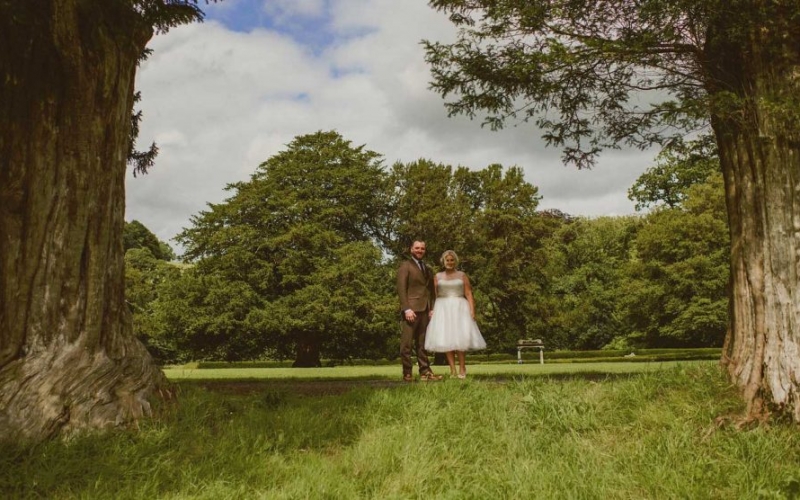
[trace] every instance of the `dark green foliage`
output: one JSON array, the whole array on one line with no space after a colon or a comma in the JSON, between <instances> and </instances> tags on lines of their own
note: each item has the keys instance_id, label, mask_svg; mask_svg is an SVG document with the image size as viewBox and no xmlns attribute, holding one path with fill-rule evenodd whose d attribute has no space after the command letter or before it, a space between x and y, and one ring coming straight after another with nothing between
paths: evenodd
<instances>
[{"instance_id":1,"label":"dark green foliage","mask_svg":"<svg viewBox=\"0 0 800 500\"><path fill-rule=\"evenodd\" d=\"M199 7L200 0L123 0L119 3L127 3L141 15L143 22L154 29L159 33L165 33L170 29L177 26L203 20L204 15L202 11ZM216 3L217 0L203 0L207 4L212 2Z\"/></svg>"},{"instance_id":2,"label":"dark green foliage","mask_svg":"<svg viewBox=\"0 0 800 500\"><path fill-rule=\"evenodd\" d=\"M250 321L250 311L261 304L259 297L241 283L222 279L217 276L200 274L194 266L173 266L176 272L170 275L170 279L158 284L156 291L157 298L150 306L149 312L154 327L152 335L168 346L175 353L167 362L183 362L195 359L217 359L232 360L251 359L263 355L270 337L257 335Z\"/></svg>"},{"instance_id":3,"label":"dark green foliage","mask_svg":"<svg viewBox=\"0 0 800 500\"><path fill-rule=\"evenodd\" d=\"M687 143L676 141L660 152L657 158L657 163L640 176L628 192L629 199L636 202L637 211L651 206L662 205L672 208L679 206L686 198L688 188L696 184L703 183L713 174L721 172L715 144L711 136L704 136L698 140Z\"/></svg>"},{"instance_id":4,"label":"dark green foliage","mask_svg":"<svg viewBox=\"0 0 800 500\"><path fill-rule=\"evenodd\" d=\"M140 151L136 149L136 139L138 138L142 116L142 111L138 111L133 113L131 118L130 147L128 154L128 164L133 167L133 173L134 177L140 174L146 174L153 165L158 154L158 148L154 141L146 151ZM138 103L141 99L140 91L134 94L134 103ZM143 60L149 52L146 50L142 57Z\"/></svg>"},{"instance_id":5,"label":"dark green foliage","mask_svg":"<svg viewBox=\"0 0 800 500\"><path fill-rule=\"evenodd\" d=\"M391 279L376 242L385 239L385 176L378 153L354 146L334 132L320 132L298 137L285 150L261 164L251 180L227 186L234 196L193 218L193 225L176 238L186 246L186 258L196 262L195 276L206 283L198 290L206 295L199 301L226 312L233 321L224 326L219 324L220 315L188 334L200 358L220 359L218 350L225 346L228 353L221 359L250 359L268 354L282 359L306 352L310 363L318 363L320 354L347 358L356 345L365 350L382 350L392 328L388 325L393 316ZM240 338L245 345L230 347L233 338ZM219 301L210 297L219 289ZM237 308L232 304L246 298Z\"/></svg>"},{"instance_id":6,"label":"dark green foliage","mask_svg":"<svg viewBox=\"0 0 800 500\"><path fill-rule=\"evenodd\" d=\"M126 252L131 249L147 249L157 259L169 261L175 259L175 255L171 247L166 243L161 241L145 226L137 220L125 223L123 231L123 247Z\"/></svg>"},{"instance_id":7,"label":"dark green foliage","mask_svg":"<svg viewBox=\"0 0 800 500\"><path fill-rule=\"evenodd\" d=\"M673 148L661 155L665 168L655 176L653 168L637 180L639 203L659 206L644 217L579 219L566 224L548 243L551 266L547 269L553 306L548 327L539 335L558 348L641 347L720 346L724 337L728 316L729 248L723 185L713 150L704 140Z\"/></svg>"},{"instance_id":8,"label":"dark green foliage","mask_svg":"<svg viewBox=\"0 0 800 500\"><path fill-rule=\"evenodd\" d=\"M637 259L629 264L627 283L628 292L623 301L630 333L629 339L634 345L676 347L722 346L728 319L729 261L730 251L722 179L720 173L714 173L703 183L688 187L684 201L679 207L658 209L648 216L637 235L635 243Z\"/></svg>"},{"instance_id":9,"label":"dark green foliage","mask_svg":"<svg viewBox=\"0 0 800 500\"><path fill-rule=\"evenodd\" d=\"M185 360L185 354L180 352L174 340L165 329L161 316L163 309L170 306L165 303L165 289L173 284L181 281L181 270L175 265L156 258L148 248L132 248L125 253L125 287L126 301L132 314L134 332L145 345L152 356L161 364Z\"/></svg>"},{"instance_id":10,"label":"dark green foliage","mask_svg":"<svg viewBox=\"0 0 800 500\"><path fill-rule=\"evenodd\" d=\"M562 349L599 349L628 332L621 314L621 301L625 294L627 277L625 270L632 257L632 244L642 222L639 217L601 217L593 219L579 218L561 227L546 244L551 264L546 270L549 281L552 306L546 327L539 336L550 346Z\"/></svg>"},{"instance_id":11,"label":"dark green foliage","mask_svg":"<svg viewBox=\"0 0 800 500\"><path fill-rule=\"evenodd\" d=\"M428 254L426 260L437 266L440 253L449 248L462 251L473 238L475 213L483 206L478 198L481 188L477 174L464 167L455 168L422 159L407 164L395 163L389 173L389 181L391 186L389 212L392 216L388 226L393 230L388 247L396 257L405 257L412 239L421 238L426 241Z\"/></svg>"},{"instance_id":12,"label":"dark green foliage","mask_svg":"<svg viewBox=\"0 0 800 500\"><path fill-rule=\"evenodd\" d=\"M312 364L319 363L319 356L345 360L353 356L379 358L394 356L397 348L396 298L393 286L396 262L384 262L383 252L398 256L404 252L409 235L420 235L428 242L429 260L436 267L438 254L451 247L464 256L462 266L473 278L482 326L495 345L512 345L547 309L537 291L545 288L543 241L564 219L535 212L539 200L536 187L524 181L521 169L493 165L477 172L422 160L406 165L397 163L388 174L381 168L378 154L351 146L334 132L322 132L296 138L285 151L262 164L249 182L228 186L236 194L193 219L194 225L177 237L186 247L186 257L195 261L195 267L180 280L202 280L197 286L185 283L164 287L163 304L172 303L174 311L163 310L160 316L175 339L182 339L195 359L250 359L268 356L283 360L310 348ZM250 297L236 312L230 310L243 297ZM212 295L236 299L213 300ZM252 339L240 345L237 339Z\"/></svg>"}]
</instances>

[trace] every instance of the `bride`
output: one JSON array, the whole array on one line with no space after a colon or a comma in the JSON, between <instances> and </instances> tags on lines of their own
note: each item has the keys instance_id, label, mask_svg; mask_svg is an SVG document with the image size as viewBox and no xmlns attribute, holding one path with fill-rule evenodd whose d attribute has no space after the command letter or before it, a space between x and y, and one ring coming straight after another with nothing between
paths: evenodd
<instances>
[{"instance_id":1,"label":"bride","mask_svg":"<svg viewBox=\"0 0 800 500\"><path fill-rule=\"evenodd\" d=\"M445 352L452 376L456 376L455 357L457 353L459 364L458 379L466 378L465 351L485 349L486 344L475 321L475 311L471 285L468 276L464 272L456 270L459 260L457 254L452 250L446 250L442 255L440 261L445 270L436 274L434 278L434 285L436 296L433 312L426 332L425 349L434 352Z\"/></svg>"}]
</instances>

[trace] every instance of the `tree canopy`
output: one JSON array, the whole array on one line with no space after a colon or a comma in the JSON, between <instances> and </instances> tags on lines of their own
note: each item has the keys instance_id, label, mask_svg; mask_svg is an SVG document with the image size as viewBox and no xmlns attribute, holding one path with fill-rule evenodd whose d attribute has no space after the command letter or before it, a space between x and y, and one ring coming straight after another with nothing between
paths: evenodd
<instances>
[{"instance_id":1,"label":"tree canopy","mask_svg":"<svg viewBox=\"0 0 800 500\"><path fill-rule=\"evenodd\" d=\"M175 255L171 247L165 242L161 241L145 226L137 220L125 223L123 231L123 247L126 252L131 249L137 249L144 248L150 251L153 256L158 259L167 261L175 259Z\"/></svg>"},{"instance_id":2,"label":"tree canopy","mask_svg":"<svg viewBox=\"0 0 800 500\"><path fill-rule=\"evenodd\" d=\"M247 326L239 329L261 336L263 342L256 343L264 349L268 346L281 356L304 352L307 356L297 362L310 367L318 363L321 347L327 355L346 355L345 348L351 338L369 339L374 328L383 324L384 319L360 329L332 327L343 324L340 316L379 317L387 284L375 279L380 274L381 257L377 242L384 238L385 180L380 155L361 146L355 147L335 132L318 132L295 138L286 149L261 164L249 181L229 185L227 189L235 193L229 199L192 218L193 226L184 230L177 238L186 248L185 258L196 262L197 272L206 277L215 276L228 286L241 286L254 301L241 310L239 317ZM346 281L342 290L321 287L320 283L330 283L331 276L345 277L351 270L348 258L362 263L365 274L360 280ZM367 297L375 298L373 307L362 301ZM362 300L343 300L348 293L354 299L361 295Z\"/></svg>"},{"instance_id":3,"label":"tree canopy","mask_svg":"<svg viewBox=\"0 0 800 500\"><path fill-rule=\"evenodd\" d=\"M706 94L698 70L706 26L705 9L731 9L730 2L697 2L653 0L633 3L624 0L531 2L526 0L434 0L429 3L437 9L449 12L451 21L460 28L456 43L424 42L434 78L431 86L449 100L446 105L451 114L465 114L472 117L485 110L484 123L495 129L503 127L508 120L532 120L542 130L547 144L563 148L565 161L584 167L592 166L601 150L625 145L644 148L654 144L666 144L687 130L702 126L708 119Z\"/></svg>"},{"instance_id":4,"label":"tree canopy","mask_svg":"<svg viewBox=\"0 0 800 500\"><path fill-rule=\"evenodd\" d=\"M656 164L640 176L628 192L629 199L636 202L637 211L651 206L662 205L675 208L686 199L688 189L695 184L706 182L711 175L720 172L719 160L713 138L709 136L705 136L697 140L688 142L676 141L660 152L656 160Z\"/></svg>"}]
</instances>

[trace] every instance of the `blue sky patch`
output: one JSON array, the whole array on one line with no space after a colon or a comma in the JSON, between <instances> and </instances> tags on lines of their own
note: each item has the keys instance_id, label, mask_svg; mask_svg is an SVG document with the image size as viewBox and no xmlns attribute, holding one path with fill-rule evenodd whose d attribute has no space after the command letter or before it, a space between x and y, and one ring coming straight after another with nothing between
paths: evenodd
<instances>
[{"instance_id":1,"label":"blue sky patch","mask_svg":"<svg viewBox=\"0 0 800 500\"><path fill-rule=\"evenodd\" d=\"M259 28L273 31L292 38L298 43L318 53L334 43L337 38L332 28L330 8L327 4L322 15L275 16L264 8L264 0L229 0L204 6L206 20L213 20L219 22L232 31L243 32L249 32Z\"/></svg>"}]
</instances>

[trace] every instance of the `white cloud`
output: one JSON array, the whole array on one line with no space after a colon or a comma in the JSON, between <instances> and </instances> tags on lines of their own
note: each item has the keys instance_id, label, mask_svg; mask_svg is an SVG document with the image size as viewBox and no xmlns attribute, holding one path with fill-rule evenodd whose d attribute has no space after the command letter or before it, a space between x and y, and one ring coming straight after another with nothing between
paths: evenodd
<instances>
[{"instance_id":1,"label":"white cloud","mask_svg":"<svg viewBox=\"0 0 800 500\"><path fill-rule=\"evenodd\" d=\"M320 17L325 14L326 0L264 0L263 5L264 11L276 18L278 22L290 20L298 16L305 17Z\"/></svg>"},{"instance_id":2,"label":"white cloud","mask_svg":"<svg viewBox=\"0 0 800 500\"><path fill-rule=\"evenodd\" d=\"M333 128L354 143L384 154L387 163L425 158L440 162L480 169L491 163L523 167L528 181L538 186L543 197L542 207L555 208L577 215L625 214L634 210L625 192L654 156L650 153L620 152L605 155L593 171L580 171L561 165L559 150L545 149L534 126L523 124L496 133L462 117L448 118L441 98L428 89L429 76L420 39L452 39L454 31L445 16L428 7L426 0L340 0L292 2L272 2L285 15L327 16L335 39L323 50L315 50L288 36L260 28L249 33L232 32L216 22L180 27L151 41L154 54L140 69L137 84L142 93L143 118L140 146L155 140L162 150L150 175L128 180L128 220L138 219L165 241L173 237L209 202L218 203L228 195L222 189L228 183L247 179L259 163L278 152L297 135Z\"/></svg>"}]
</instances>

